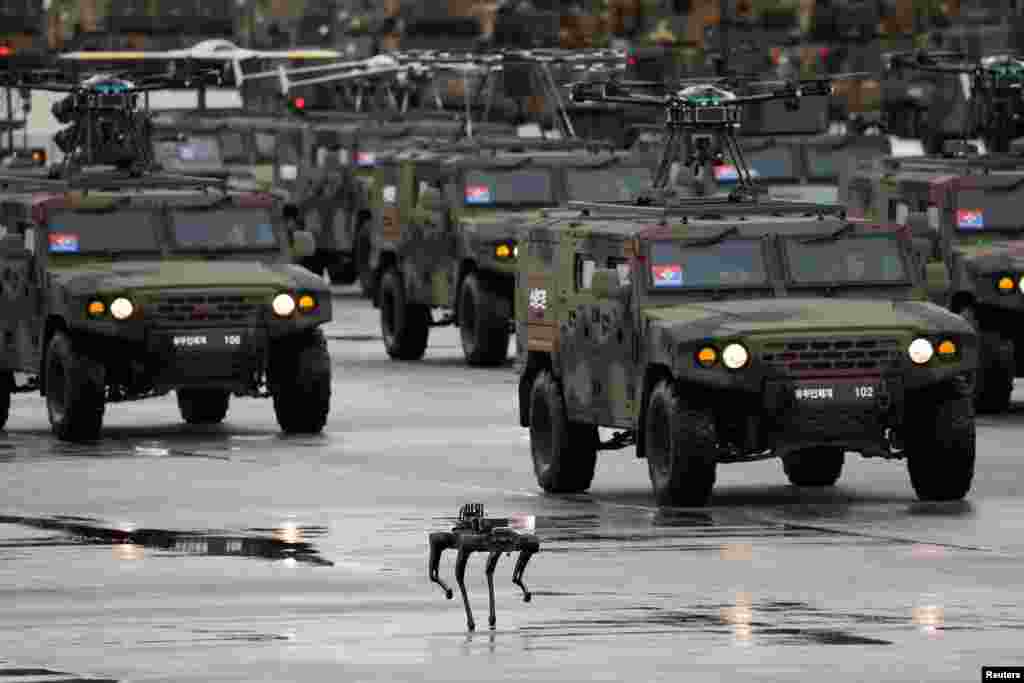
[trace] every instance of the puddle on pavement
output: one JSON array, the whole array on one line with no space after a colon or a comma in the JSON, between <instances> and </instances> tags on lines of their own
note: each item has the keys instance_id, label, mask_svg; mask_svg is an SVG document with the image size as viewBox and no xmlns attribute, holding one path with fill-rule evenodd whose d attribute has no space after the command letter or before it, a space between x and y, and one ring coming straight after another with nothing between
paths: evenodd
<instances>
[{"instance_id":1,"label":"puddle on pavement","mask_svg":"<svg viewBox=\"0 0 1024 683\"><path fill-rule=\"evenodd\" d=\"M58 516L41 518L0 515L0 524L11 524L60 533L55 537L12 540L6 543L0 542L5 547L36 547L42 545L88 545L107 544L113 546L115 559L123 561L144 559L146 550L159 551L156 556L198 555L224 557L240 557L278 561L288 564L306 564L320 566L334 566L333 562L322 557L314 545L304 539L308 536L321 536L327 532L323 527L306 527L287 524L271 530L269 535L245 534L230 534L215 532L184 532L156 529L136 528L132 525L102 526L95 520Z\"/></svg>"}]
</instances>

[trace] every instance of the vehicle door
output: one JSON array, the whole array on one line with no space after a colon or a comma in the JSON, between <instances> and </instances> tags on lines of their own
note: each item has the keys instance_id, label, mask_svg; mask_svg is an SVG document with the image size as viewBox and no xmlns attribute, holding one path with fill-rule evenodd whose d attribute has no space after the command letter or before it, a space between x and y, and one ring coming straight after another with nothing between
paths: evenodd
<instances>
[{"instance_id":1,"label":"vehicle door","mask_svg":"<svg viewBox=\"0 0 1024 683\"><path fill-rule=\"evenodd\" d=\"M449 195L452 191L452 176L436 161L415 164L416 201L412 222L416 225L419 259L423 262L421 276L430 283L430 299L433 306L454 308L458 264L455 255L455 237L452 213L449 209Z\"/></svg>"},{"instance_id":2,"label":"vehicle door","mask_svg":"<svg viewBox=\"0 0 1024 683\"><path fill-rule=\"evenodd\" d=\"M393 157L380 161L368 189L371 205L377 208L371 234L371 267L375 269L389 259L398 260L403 241L403 213L401 199L402 179L402 167L409 164Z\"/></svg>"},{"instance_id":3,"label":"vehicle door","mask_svg":"<svg viewBox=\"0 0 1024 683\"><path fill-rule=\"evenodd\" d=\"M579 409L585 410L590 419L598 424L628 427L632 418L633 330L630 305L631 262L624 250L627 242L610 236L589 239L588 247L579 253L574 266L575 304L569 318L576 328L575 339L579 359L587 359L576 366L576 378L572 383L581 398ZM616 294L599 293L593 287L595 273L610 270L619 289Z\"/></svg>"},{"instance_id":4,"label":"vehicle door","mask_svg":"<svg viewBox=\"0 0 1024 683\"><path fill-rule=\"evenodd\" d=\"M45 263L37 255L41 231L16 211L10 212L4 211L0 216L0 330L0 369L37 372L41 361L41 331L43 315L42 307L43 295L41 291Z\"/></svg>"}]
</instances>

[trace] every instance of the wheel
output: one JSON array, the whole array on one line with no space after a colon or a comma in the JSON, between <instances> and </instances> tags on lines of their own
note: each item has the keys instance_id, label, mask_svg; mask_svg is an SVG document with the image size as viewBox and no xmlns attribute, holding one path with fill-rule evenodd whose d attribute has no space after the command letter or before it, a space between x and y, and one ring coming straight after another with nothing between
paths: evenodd
<instances>
[{"instance_id":1,"label":"wheel","mask_svg":"<svg viewBox=\"0 0 1024 683\"><path fill-rule=\"evenodd\" d=\"M75 442L95 441L100 437L105 406L105 369L99 364L75 350L73 343L63 332L56 332L49 342L44 370L48 413L52 431L61 440Z\"/></svg>"},{"instance_id":2,"label":"wheel","mask_svg":"<svg viewBox=\"0 0 1024 683\"><path fill-rule=\"evenodd\" d=\"M475 273L470 273L464 278L459 295L459 321L460 335L465 358L470 365L481 366L492 366L501 364L506 360L509 343L508 321L498 314L498 295Z\"/></svg>"},{"instance_id":3,"label":"wheel","mask_svg":"<svg viewBox=\"0 0 1024 683\"><path fill-rule=\"evenodd\" d=\"M539 486L545 491L551 493L577 493L585 491L590 487L595 472L598 441L597 426L572 422L567 419L562 388L549 371L541 370L533 380L530 397L530 445L535 475Z\"/></svg>"},{"instance_id":4,"label":"wheel","mask_svg":"<svg viewBox=\"0 0 1024 683\"><path fill-rule=\"evenodd\" d=\"M328 262L327 269L332 284L337 285L351 285L356 281L357 277L355 266L349 261L344 261L339 257L335 257Z\"/></svg>"},{"instance_id":5,"label":"wheel","mask_svg":"<svg viewBox=\"0 0 1024 683\"><path fill-rule=\"evenodd\" d=\"M819 487L832 486L838 481L843 467L845 454L843 448L825 447L818 447L800 451L793 456L783 460L784 470L790 482L795 486L808 487Z\"/></svg>"},{"instance_id":6,"label":"wheel","mask_svg":"<svg viewBox=\"0 0 1024 683\"><path fill-rule=\"evenodd\" d=\"M973 403L970 397L944 398L932 403L931 408L919 407L912 423L908 424L906 446L908 471L912 485L919 499L925 501L947 501L963 499L970 490L974 474L976 441Z\"/></svg>"},{"instance_id":7,"label":"wheel","mask_svg":"<svg viewBox=\"0 0 1024 683\"><path fill-rule=\"evenodd\" d=\"M659 505L701 507L707 504L716 479L716 464L717 436L713 417L710 412L687 405L680 396L674 383L668 380L661 380L654 387L648 400L644 423L644 446L654 495Z\"/></svg>"},{"instance_id":8,"label":"wheel","mask_svg":"<svg viewBox=\"0 0 1024 683\"><path fill-rule=\"evenodd\" d=\"M979 333L979 366L975 386L975 407L979 413L999 413L1008 409L1010 405L1016 366L1013 343L995 331L981 329L974 308L968 307L959 312Z\"/></svg>"},{"instance_id":9,"label":"wheel","mask_svg":"<svg viewBox=\"0 0 1024 683\"><path fill-rule=\"evenodd\" d=\"M319 329L310 334L278 342L272 352L271 365L271 391L274 409L279 426L285 433L316 434L323 430L329 414L331 391L331 362L326 339Z\"/></svg>"},{"instance_id":10,"label":"wheel","mask_svg":"<svg viewBox=\"0 0 1024 683\"><path fill-rule=\"evenodd\" d=\"M0 430L3 430L9 417L11 402L11 396L14 386L14 380L13 373L9 371L0 371Z\"/></svg>"},{"instance_id":11,"label":"wheel","mask_svg":"<svg viewBox=\"0 0 1024 683\"><path fill-rule=\"evenodd\" d=\"M381 318L381 329L386 351L391 358L398 360L420 360L424 356L427 345L429 333L430 314L427 306L407 303L401 275L392 267L386 271L382 277L378 294Z\"/></svg>"},{"instance_id":12,"label":"wheel","mask_svg":"<svg viewBox=\"0 0 1024 683\"><path fill-rule=\"evenodd\" d=\"M220 424L224 419L228 410L230 399L230 392L214 389L180 389L176 391L179 410L183 419L189 424Z\"/></svg>"},{"instance_id":13,"label":"wheel","mask_svg":"<svg viewBox=\"0 0 1024 683\"><path fill-rule=\"evenodd\" d=\"M372 246L370 231L370 224L369 220L363 220L356 228L354 243L354 264L361 289L365 297L374 298L374 278L371 266Z\"/></svg>"}]
</instances>

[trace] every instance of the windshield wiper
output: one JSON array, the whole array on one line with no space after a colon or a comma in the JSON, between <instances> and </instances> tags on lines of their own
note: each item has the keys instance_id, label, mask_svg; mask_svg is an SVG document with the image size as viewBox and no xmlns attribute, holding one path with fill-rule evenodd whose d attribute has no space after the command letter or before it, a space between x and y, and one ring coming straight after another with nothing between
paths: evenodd
<instances>
[{"instance_id":1,"label":"windshield wiper","mask_svg":"<svg viewBox=\"0 0 1024 683\"><path fill-rule=\"evenodd\" d=\"M806 245L827 242L836 241L850 232L854 230L855 226L851 223L846 224L830 234L826 235L815 236L802 240L801 243Z\"/></svg>"},{"instance_id":2,"label":"windshield wiper","mask_svg":"<svg viewBox=\"0 0 1024 683\"><path fill-rule=\"evenodd\" d=\"M696 247L711 246L717 244L729 237L739 234L739 226L733 226L724 230L717 235L699 240L688 242L689 246L698 246Z\"/></svg>"}]
</instances>

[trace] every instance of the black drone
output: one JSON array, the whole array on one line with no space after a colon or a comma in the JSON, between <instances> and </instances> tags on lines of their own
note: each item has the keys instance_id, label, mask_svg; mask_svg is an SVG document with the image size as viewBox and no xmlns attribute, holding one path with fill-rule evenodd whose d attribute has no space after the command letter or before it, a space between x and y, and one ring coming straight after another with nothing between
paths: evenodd
<instances>
[{"instance_id":1,"label":"black drone","mask_svg":"<svg viewBox=\"0 0 1024 683\"><path fill-rule=\"evenodd\" d=\"M680 162L694 169L695 174L721 163L724 155L731 157L737 173L737 184L729 198L736 200L756 199L759 191L754 182L753 175L735 135L735 131L742 125L744 106L774 100L782 100L787 110L797 111L802 97L832 95L834 80L864 77L868 74L846 74L829 78L789 82L743 83L732 77L699 81L684 81L679 90L663 97L634 93L632 87L613 81L600 83L578 82L571 85L570 100L577 103L602 102L664 108L666 134L665 147L652 184L655 190L664 190L668 184L673 163ZM768 91L739 95L734 90L750 86L774 87ZM717 140L719 144L712 147L712 140ZM685 143L688 152L681 151Z\"/></svg>"},{"instance_id":2,"label":"black drone","mask_svg":"<svg viewBox=\"0 0 1024 683\"><path fill-rule=\"evenodd\" d=\"M439 566L442 553L447 549L458 549L455 570L456 581L462 596L466 613L468 630L475 631L475 625L465 586L465 572L469 557L474 552L489 552L485 570L489 592L489 625L493 629L496 624L493 575L501 555L516 551L520 552L514 568L512 582L522 590L524 602L529 602L532 596L524 584L522 578L530 558L540 549L538 537L512 529L508 518L485 518L483 505L479 503L462 505L457 523L450 532L436 532L430 534L429 579L443 589L448 600L453 598L453 591L439 576Z\"/></svg>"},{"instance_id":3,"label":"black drone","mask_svg":"<svg viewBox=\"0 0 1024 683\"><path fill-rule=\"evenodd\" d=\"M923 51L895 53L886 56L888 69L899 70L904 69L926 73L957 75L967 75L970 80L969 112L963 123L962 134L964 143L972 132L982 138L991 152L1008 152L1012 141L1024 122L1024 58L1014 54L1000 54L987 56L972 62L961 52Z\"/></svg>"},{"instance_id":4,"label":"black drone","mask_svg":"<svg viewBox=\"0 0 1024 683\"><path fill-rule=\"evenodd\" d=\"M57 121L68 126L54 135L54 142L64 154L64 162L50 170L53 177L66 177L86 166L113 166L138 177L153 168L150 115L140 107L139 96L147 92L172 88L195 88L220 82L220 72L211 71L175 76L146 77L138 79L116 74L96 74L77 82L62 82L60 72L38 71L26 72L8 71L0 74L0 87L16 88L26 100L31 90L69 93L67 97L53 104L52 112Z\"/></svg>"}]
</instances>

